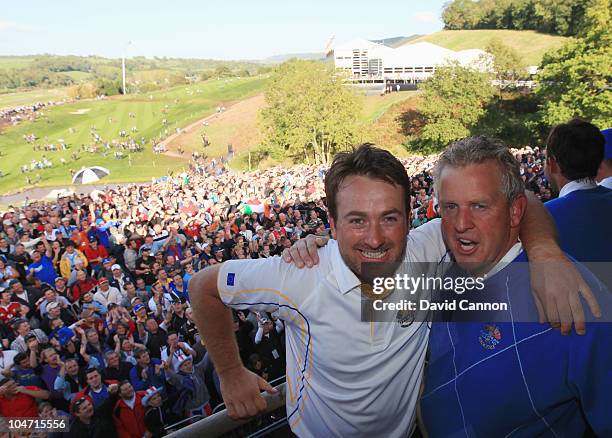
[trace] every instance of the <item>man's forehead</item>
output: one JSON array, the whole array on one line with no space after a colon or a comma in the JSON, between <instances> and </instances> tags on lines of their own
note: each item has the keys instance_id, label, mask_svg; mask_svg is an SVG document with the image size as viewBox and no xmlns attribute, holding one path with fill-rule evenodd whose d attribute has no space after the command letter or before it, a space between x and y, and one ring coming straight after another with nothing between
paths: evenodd
<instances>
[{"instance_id":1,"label":"man's forehead","mask_svg":"<svg viewBox=\"0 0 612 438\"><path fill-rule=\"evenodd\" d=\"M337 193L336 200L338 208L348 211L360 211L367 214L369 212L394 209L402 210L404 206L404 188L398 185L392 184L379 179L375 179L362 176L351 176L344 179L340 185Z\"/></svg>"},{"instance_id":2,"label":"man's forehead","mask_svg":"<svg viewBox=\"0 0 612 438\"><path fill-rule=\"evenodd\" d=\"M439 176L438 197L441 201L446 200L450 197L455 198L476 198L483 199L501 194L501 183L500 170L498 164L492 161L480 163L476 163L461 167L448 165L443 168Z\"/></svg>"}]
</instances>

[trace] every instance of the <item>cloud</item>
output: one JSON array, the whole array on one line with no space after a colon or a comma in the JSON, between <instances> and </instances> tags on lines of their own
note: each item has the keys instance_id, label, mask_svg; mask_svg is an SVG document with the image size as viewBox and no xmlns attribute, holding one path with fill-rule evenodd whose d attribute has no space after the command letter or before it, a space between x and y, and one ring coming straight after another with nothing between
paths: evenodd
<instances>
[{"instance_id":1,"label":"cloud","mask_svg":"<svg viewBox=\"0 0 612 438\"><path fill-rule=\"evenodd\" d=\"M420 22L425 23L435 23L438 19L438 17L436 13L432 11L421 11L413 14L413 18Z\"/></svg>"},{"instance_id":2,"label":"cloud","mask_svg":"<svg viewBox=\"0 0 612 438\"><path fill-rule=\"evenodd\" d=\"M5 21L0 21L0 32L28 32L33 30L32 26L22 25L17 23Z\"/></svg>"}]
</instances>

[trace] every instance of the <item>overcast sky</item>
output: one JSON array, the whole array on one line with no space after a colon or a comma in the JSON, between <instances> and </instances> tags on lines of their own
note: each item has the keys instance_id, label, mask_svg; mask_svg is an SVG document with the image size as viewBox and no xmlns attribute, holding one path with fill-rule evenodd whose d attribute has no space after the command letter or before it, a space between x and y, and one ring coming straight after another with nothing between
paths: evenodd
<instances>
[{"instance_id":1,"label":"overcast sky","mask_svg":"<svg viewBox=\"0 0 612 438\"><path fill-rule=\"evenodd\" d=\"M120 57L125 47L127 56L158 56L227 59L259 59L278 54L306 52L322 52L329 38L334 34L336 44L355 38L375 39L416 34L427 34L441 30L443 25L440 19L443 0L389 0L384 2L353 0L305 0L300 2L289 0L230 1L136 0L18 0L3 2L0 18L0 55L16 55L50 53L54 54L97 55L108 57Z\"/></svg>"}]
</instances>

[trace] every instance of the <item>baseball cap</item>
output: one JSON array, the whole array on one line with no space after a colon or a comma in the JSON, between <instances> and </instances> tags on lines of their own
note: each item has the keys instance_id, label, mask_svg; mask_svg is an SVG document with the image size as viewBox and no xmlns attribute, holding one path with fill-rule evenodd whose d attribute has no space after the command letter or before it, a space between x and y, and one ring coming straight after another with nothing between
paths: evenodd
<instances>
[{"instance_id":1,"label":"baseball cap","mask_svg":"<svg viewBox=\"0 0 612 438\"><path fill-rule=\"evenodd\" d=\"M111 259L109 258L105 258L102 262L103 264L110 263L111 261Z\"/></svg>"},{"instance_id":2,"label":"baseball cap","mask_svg":"<svg viewBox=\"0 0 612 438\"><path fill-rule=\"evenodd\" d=\"M120 270L122 269L120 265L116 264L114 264L113 266L112 264L111 270L118 270L116 269Z\"/></svg>"},{"instance_id":3,"label":"baseball cap","mask_svg":"<svg viewBox=\"0 0 612 438\"><path fill-rule=\"evenodd\" d=\"M98 284L108 283L109 282L108 278L104 277L103 277L99 279Z\"/></svg>"},{"instance_id":4,"label":"baseball cap","mask_svg":"<svg viewBox=\"0 0 612 438\"><path fill-rule=\"evenodd\" d=\"M136 314L140 309L144 308L144 304L140 303L138 304L136 304L133 309L133 313Z\"/></svg>"},{"instance_id":5,"label":"baseball cap","mask_svg":"<svg viewBox=\"0 0 612 438\"><path fill-rule=\"evenodd\" d=\"M53 309L58 307L61 305L57 302L51 302L46 305L46 311L48 312Z\"/></svg>"},{"instance_id":6,"label":"baseball cap","mask_svg":"<svg viewBox=\"0 0 612 438\"><path fill-rule=\"evenodd\" d=\"M27 334L24 338L25 342L28 342L30 339L35 338L36 338L36 335L34 333L31 333Z\"/></svg>"},{"instance_id":7,"label":"baseball cap","mask_svg":"<svg viewBox=\"0 0 612 438\"><path fill-rule=\"evenodd\" d=\"M12 279L9 283L9 287L11 287L16 284L21 284L19 280L17 279Z\"/></svg>"},{"instance_id":8,"label":"baseball cap","mask_svg":"<svg viewBox=\"0 0 612 438\"><path fill-rule=\"evenodd\" d=\"M60 346L64 346L68 344L70 341L75 335L74 331L68 327L61 327L63 328L59 329L56 335L58 340L60 344Z\"/></svg>"},{"instance_id":9,"label":"baseball cap","mask_svg":"<svg viewBox=\"0 0 612 438\"><path fill-rule=\"evenodd\" d=\"M130 302L131 305L135 305L134 304L137 300L141 300L141 298L139 297L133 297Z\"/></svg>"}]
</instances>

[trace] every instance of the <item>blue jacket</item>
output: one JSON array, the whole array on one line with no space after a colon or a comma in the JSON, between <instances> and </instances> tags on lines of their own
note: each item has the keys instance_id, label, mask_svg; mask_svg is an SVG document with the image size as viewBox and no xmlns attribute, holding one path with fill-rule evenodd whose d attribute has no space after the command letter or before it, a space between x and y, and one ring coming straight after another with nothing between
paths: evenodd
<instances>
[{"instance_id":1,"label":"blue jacket","mask_svg":"<svg viewBox=\"0 0 612 438\"><path fill-rule=\"evenodd\" d=\"M153 386L160 388L165 389L165 383L166 379L164 370L162 369L159 375L155 375L155 365L160 365L161 361L156 358L151 358L151 362L147 368L147 379L143 381L141 376L142 368L136 364L130 371L129 377L135 391L146 390Z\"/></svg>"},{"instance_id":2,"label":"blue jacket","mask_svg":"<svg viewBox=\"0 0 612 438\"><path fill-rule=\"evenodd\" d=\"M591 189L574 191L563 197L549 201L544 205L555 219L562 249L581 262L597 262L612 261L612 191L602 186Z\"/></svg>"},{"instance_id":3,"label":"blue jacket","mask_svg":"<svg viewBox=\"0 0 612 438\"><path fill-rule=\"evenodd\" d=\"M476 293L487 293L487 302L505 296L511 306L499 320L508 322L473 323L438 322L433 324L429 342L430 358L425 380L426 386L421 402L422 413L426 429L431 437L532 437L581 437L589 423L597 436L612 436L612 323L588 322L586 335L563 336L546 324L519 321L533 320L537 313L533 302L528 268L525 256L523 252L509 265L485 282L485 290ZM600 303L604 314L602 320L611 321L612 295L587 271L579 267Z\"/></svg>"}]
</instances>

